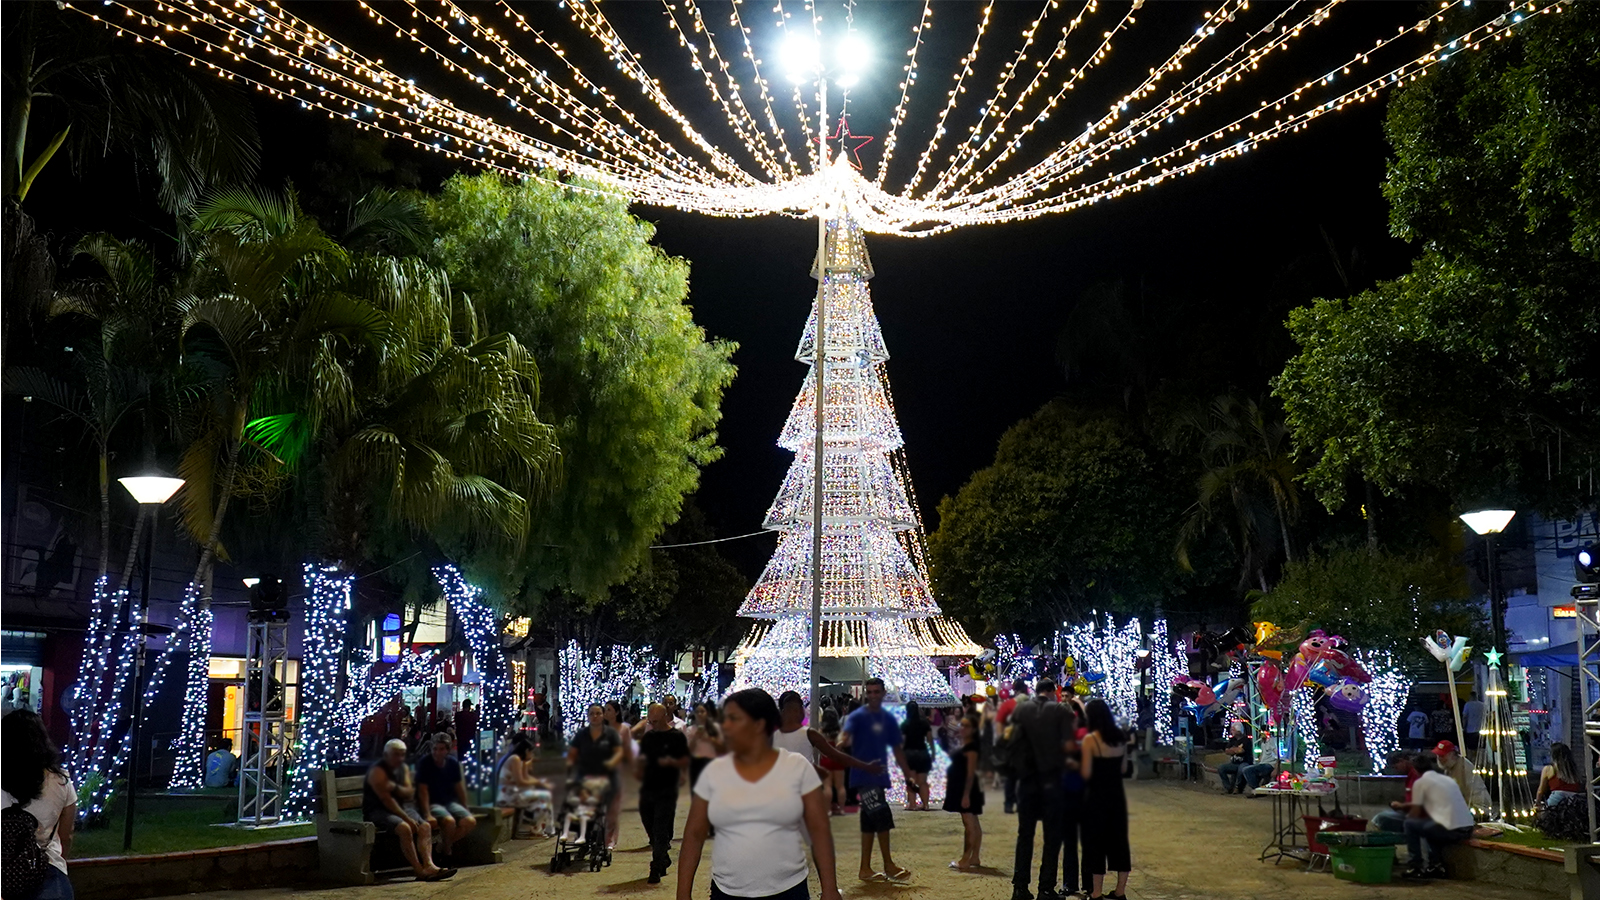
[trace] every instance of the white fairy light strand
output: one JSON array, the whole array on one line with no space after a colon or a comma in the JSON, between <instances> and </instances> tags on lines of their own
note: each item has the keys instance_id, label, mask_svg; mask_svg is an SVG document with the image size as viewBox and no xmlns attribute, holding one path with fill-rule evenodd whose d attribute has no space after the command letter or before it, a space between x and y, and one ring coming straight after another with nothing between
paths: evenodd
<instances>
[{"instance_id":1,"label":"white fairy light strand","mask_svg":"<svg viewBox=\"0 0 1600 900\"><path fill-rule=\"evenodd\" d=\"M819 158L802 91L795 89L796 110L813 165L811 174L797 174L747 30L735 8L727 21L738 31L762 115L751 111L729 56L697 5L686 1L672 21L743 147L757 163L756 174L744 170L691 123L592 1L566 3L571 21L610 58L650 104L676 124L691 153L641 123L614 95L582 74L562 50L502 1L496 9L573 74L582 93L559 87L479 18L453 2L443 6L453 17L412 11L435 26L462 59L451 59L423 29L394 31L552 135L542 140L427 93L278 7L233 6L220 0L182 0L149 7L113 2L104 5L125 10L122 22L103 20L119 34L160 44L231 79L450 156L501 171L531 175L544 168L593 180L643 203L725 216L809 215L843 183L866 231L921 236L963 227L1062 213L1186 175L1303 128L1327 113L1370 98L1383 88L1413 80L1458 49L1499 39L1526 16L1561 10L1559 4L1525 4L1353 89L1317 100L1307 96L1399 39L1440 21L1457 0L1324 75L1197 138L1176 138L1172 148L1085 181L1090 169L1126 152L1201 105L1202 99L1240 81L1265 55L1287 48L1294 35L1328 19L1330 2L1300 22L1256 29L1141 113L1131 110L1194 49L1249 7L1233 0L1208 13L1196 34L1080 135L992 187L982 187L1049 116L1056 103L1110 53L1111 39L1137 21L1131 8L1085 60L1064 76L1050 74L1066 43L1036 64L1029 85L1007 104L1006 97L1046 17L1034 18L989 95L980 101L980 121L942 158L937 150L992 26L992 4L978 25L977 38L954 78L946 109L907 185L894 195L881 188L901 136L918 73L916 53L931 22L931 6L918 17L880 168L871 182L832 174ZM1010 120L1046 88L1051 99L1014 130ZM775 5L777 30L786 31L790 14ZM1250 130L1267 113L1282 113L1271 126ZM393 24L391 16L368 4L373 20ZM821 34L817 6L811 3L813 35ZM1290 114L1289 104L1305 100L1311 107ZM194 52L177 47L179 40L193 41ZM1090 1L1072 22L1096 8ZM89 8L70 7L99 19Z\"/></svg>"}]
</instances>

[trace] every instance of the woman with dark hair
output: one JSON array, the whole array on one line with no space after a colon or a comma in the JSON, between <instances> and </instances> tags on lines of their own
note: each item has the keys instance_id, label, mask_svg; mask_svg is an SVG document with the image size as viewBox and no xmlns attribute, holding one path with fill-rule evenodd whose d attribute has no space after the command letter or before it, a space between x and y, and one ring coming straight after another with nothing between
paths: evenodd
<instances>
[{"instance_id":1,"label":"woman with dark hair","mask_svg":"<svg viewBox=\"0 0 1600 900\"><path fill-rule=\"evenodd\" d=\"M1557 741L1551 744L1551 763L1542 768L1537 795L1539 805L1552 807L1558 805L1570 796L1581 796L1583 789L1571 749L1565 744Z\"/></svg>"},{"instance_id":2,"label":"woman with dark hair","mask_svg":"<svg viewBox=\"0 0 1600 900\"><path fill-rule=\"evenodd\" d=\"M1123 765L1127 748L1126 735L1117 726L1108 705L1097 697L1087 704L1088 731L1081 743L1080 773L1084 773L1084 794L1082 804L1082 837L1084 853L1092 878L1091 900L1101 900L1104 877L1108 869L1117 873L1115 892L1107 896L1116 900L1124 900L1131 864L1128 834L1128 813L1122 782Z\"/></svg>"},{"instance_id":3,"label":"woman with dark hair","mask_svg":"<svg viewBox=\"0 0 1600 900\"><path fill-rule=\"evenodd\" d=\"M713 854L711 897L716 900L731 898L772 898L776 900L808 900L807 865L801 834L808 835L821 886L821 900L840 900L828 811L816 770L803 756L773 747L772 737L782 723L778 708L769 694L757 688L732 693L724 702L722 730L729 752L706 766L693 792L693 798L679 859L677 900L692 900L693 886L709 827L715 825L718 836Z\"/></svg>"},{"instance_id":4,"label":"woman with dark hair","mask_svg":"<svg viewBox=\"0 0 1600 900\"><path fill-rule=\"evenodd\" d=\"M498 804L501 808L515 810L512 838L518 837L517 830L526 815L535 835L548 836L553 830L553 806L551 784L533 775L532 768L535 747L532 739L525 733L517 733L510 739L508 751L497 764L496 773Z\"/></svg>"},{"instance_id":5,"label":"woman with dark hair","mask_svg":"<svg viewBox=\"0 0 1600 900\"><path fill-rule=\"evenodd\" d=\"M951 868L966 872L981 866L982 828L978 817L982 814L984 802L983 788L979 780L978 764L980 756L979 735L980 722L977 715L971 714L962 719L959 746L952 749L943 806L944 810L960 813L964 831L963 854L959 859L950 863Z\"/></svg>"},{"instance_id":6,"label":"woman with dark hair","mask_svg":"<svg viewBox=\"0 0 1600 900\"><path fill-rule=\"evenodd\" d=\"M623 721L621 704L614 700L606 703L603 708L603 722L617 737L622 755L617 765L610 769L610 796L606 823L607 827L606 842L609 849L616 849L620 834L622 803L622 772L626 769L631 769L636 754L632 731Z\"/></svg>"},{"instance_id":7,"label":"woman with dark hair","mask_svg":"<svg viewBox=\"0 0 1600 900\"><path fill-rule=\"evenodd\" d=\"M932 769L933 751L931 740L934 729L915 701L908 701L905 706L905 722L901 730L904 743L904 753L909 776L906 786L906 800L904 808L908 811L927 810L930 793L928 776ZM919 805L916 798L919 794L921 799Z\"/></svg>"},{"instance_id":8,"label":"woman with dark hair","mask_svg":"<svg viewBox=\"0 0 1600 900\"><path fill-rule=\"evenodd\" d=\"M73 900L74 895L65 860L70 853L77 810L76 789L60 768L57 753L50 741L41 718L31 710L21 709L7 714L0 721L0 743L4 748L3 760L0 764L0 809L18 806L37 821L33 837L43 861L42 879L28 878L26 884L18 885L10 881L14 866L25 859L6 860L8 878L3 893L12 900ZM7 846L7 853L17 852L17 848Z\"/></svg>"}]
</instances>

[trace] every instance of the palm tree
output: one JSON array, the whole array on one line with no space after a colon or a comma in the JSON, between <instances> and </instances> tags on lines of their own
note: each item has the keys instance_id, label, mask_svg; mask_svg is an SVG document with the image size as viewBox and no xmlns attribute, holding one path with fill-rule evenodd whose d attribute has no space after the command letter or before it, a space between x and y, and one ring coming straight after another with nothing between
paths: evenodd
<instances>
[{"instance_id":1,"label":"palm tree","mask_svg":"<svg viewBox=\"0 0 1600 900\"><path fill-rule=\"evenodd\" d=\"M1176 550L1178 561L1186 570L1190 567L1189 550L1199 538L1216 527L1227 533L1240 559L1241 587L1254 578L1262 590L1267 590L1266 567L1274 550L1271 544L1281 537L1281 551L1286 562L1295 558L1288 527L1299 518L1300 503L1289 432L1281 417L1269 415L1256 401L1222 395L1214 400L1205 414L1190 414L1185 426L1199 437L1202 472L1197 482L1198 496L1180 529Z\"/></svg>"},{"instance_id":2,"label":"palm tree","mask_svg":"<svg viewBox=\"0 0 1600 900\"><path fill-rule=\"evenodd\" d=\"M111 30L79 12L50 3L11 4L6 18L4 63L6 120L3 146L4 198L21 204L38 175L63 147L76 158L124 151L159 176L159 198L168 211L177 212L194 202L210 184L251 178L259 161L259 144L250 105L236 87L174 63L172 56L149 45L116 38ZM30 152L30 135L42 122L49 139Z\"/></svg>"}]
</instances>

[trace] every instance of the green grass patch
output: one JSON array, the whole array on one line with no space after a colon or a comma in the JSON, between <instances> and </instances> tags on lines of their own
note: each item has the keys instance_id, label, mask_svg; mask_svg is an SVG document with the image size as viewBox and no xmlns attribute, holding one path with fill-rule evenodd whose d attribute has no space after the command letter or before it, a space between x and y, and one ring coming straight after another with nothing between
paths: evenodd
<instances>
[{"instance_id":1,"label":"green grass patch","mask_svg":"<svg viewBox=\"0 0 1600 900\"><path fill-rule=\"evenodd\" d=\"M1489 841L1512 844L1538 849L1550 850L1560 852L1577 844L1551 837L1536 829L1531 829L1524 832L1507 831L1498 837L1486 839Z\"/></svg>"},{"instance_id":2,"label":"green grass patch","mask_svg":"<svg viewBox=\"0 0 1600 900\"><path fill-rule=\"evenodd\" d=\"M233 795L223 796L187 796L168 798L139 798L134 819L133 850L124 852L123 847L123 804L114 802L104 825L90 829L79 829L75 833L72 855L79 858L162 853L235 846L315 835L315 824L255 830L217 826L235 821L235 801Z\"/></svg>"}]
</instances>

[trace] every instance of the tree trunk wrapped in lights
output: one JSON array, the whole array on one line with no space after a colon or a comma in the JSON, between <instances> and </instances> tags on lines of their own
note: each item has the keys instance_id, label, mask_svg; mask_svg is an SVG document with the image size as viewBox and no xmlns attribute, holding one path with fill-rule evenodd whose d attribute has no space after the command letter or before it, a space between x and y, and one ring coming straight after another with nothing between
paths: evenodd
<instances>
[{"instance_id":1,"label":"tree trunk wrapped in lights","mask_svg":"<svg viewBox=\"0 0 1600 900\"><path fill-rule=\"evenodd\" d=\"M866 671L884 679L891 695L924 703L954 704L953 691L930 657L969 656L979 651L958 624L943 618L929 587L921 546L921 523L898 450L904 445L888 390L885 364L888 356L866 282L874 276L860 227L842 201L830 207L822 253L812 274L821 281L824 333L819 343L815 307L795 357L812 367L777 443L797 454L763 525L782 534L777 549L740 610L740 616L758 620L737 652L739 671L733 688L759 686L774 694L790 689L809 694L812 584L812 531L816 462L816 366L823 365L823 428L821 657L862 658Z\"/></svg>"}]
</instances>

